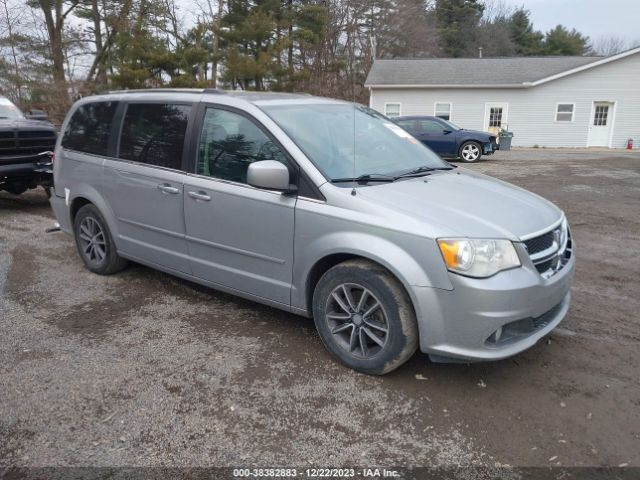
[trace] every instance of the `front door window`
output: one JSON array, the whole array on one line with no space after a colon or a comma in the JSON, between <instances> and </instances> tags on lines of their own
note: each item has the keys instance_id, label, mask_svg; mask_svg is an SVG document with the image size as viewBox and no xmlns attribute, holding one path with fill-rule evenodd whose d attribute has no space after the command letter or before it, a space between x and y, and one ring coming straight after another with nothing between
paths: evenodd
<instances>
[{"instance_id":1,"label":"front door window","mask_svg":"<svg viewBox=\"0 0 640 480\"><path fill-rule=\"evenodd\" d=\"M205 115L199 149L197 168L197 174L246 184L248 166L253 162L265 160L276 160L286 164L284 153L255 123L246 117L231 111L214 108L208 108Z\"/></svg>"},{"instance_id":2,"label":"front door window","mask_svg":"<svg viewBox=\"0 0 640 480\"><path fill-rule=\"evenodd\" d=\"M609 105L597 105L595 108L594 121L593 126L606 126L608 117Z\"/></svg>"},{"instance_id":3,"label":"front door window","mask_svg":"<svg viewBox=\"0 0 640 480\"><path fill-rule=\"evenodd\" d=\"M502 126L502 119L503 111L502 107L491 107L489 117L489 127L498 127L498 128Z\"/></svg>"}]
</instances>

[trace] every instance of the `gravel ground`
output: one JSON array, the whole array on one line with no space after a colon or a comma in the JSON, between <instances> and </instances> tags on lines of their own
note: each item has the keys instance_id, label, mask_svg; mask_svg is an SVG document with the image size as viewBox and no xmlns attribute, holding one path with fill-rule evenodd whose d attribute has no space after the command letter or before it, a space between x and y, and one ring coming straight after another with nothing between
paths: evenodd
<instances>
[{"instance_id":1,"label":"gravel ground","mask_svg":"<svg viewBox=\"0 0 640 480\"><path fill-rule=\"evenodd\" d=\"M421 353L396 372L381 378L361 375L340 366L325 353L311 321L210 290L137 265L117 275L103 278L84 270L71 239L62 233L44 233L54 220L43 191L34 191L19 197L0 192L0 466L335 466L348 465L615 466L623 464L640 467L640 276L640 153L574 150L518 150L500 153L470 168L510 181L551 199L567 212L579 253L573 305L562 326L529 351L503 362L466 365L434 365Z\"/></svg>"}]
</instances>

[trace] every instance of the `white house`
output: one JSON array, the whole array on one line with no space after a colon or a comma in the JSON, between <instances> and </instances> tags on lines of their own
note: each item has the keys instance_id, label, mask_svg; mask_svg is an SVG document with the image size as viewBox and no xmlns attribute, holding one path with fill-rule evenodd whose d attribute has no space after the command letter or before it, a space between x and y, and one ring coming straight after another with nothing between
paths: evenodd
<instances>
[{"instance_id":1,"label":"white house","mask_svg":"<svg viewBox=\"0 0 640 480\"><path fill-rule=\"evenodd\" d=\"M501 127L514 132L513 146L577 147L600 146L615 148L624 148L629 138L634 139L634 149L640 144L640 47L609 57L538 57L439 59L387 59L375 61L365 84L370 90L370 106L390 117L409 115L433 115L448 119L463 128L489 131L495 131Z\"/></svg>"}]
</instances>

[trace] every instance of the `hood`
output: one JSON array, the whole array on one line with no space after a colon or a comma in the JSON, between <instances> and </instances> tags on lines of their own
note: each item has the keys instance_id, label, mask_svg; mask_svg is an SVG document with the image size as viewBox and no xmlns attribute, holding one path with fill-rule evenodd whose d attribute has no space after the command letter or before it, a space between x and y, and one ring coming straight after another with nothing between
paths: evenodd
<instances>
[{"instance_id":1,"label":"hood","mask_svg":"<svg viewBox=\"0 0 640 480\"><path fill-rule=\"evenodd\" d=\"M31 129L38 130L50 130L55 131L54 126L50 123L46 121L33 120L29 119L0 119L0 129L23 129L27 130Z\"/></svg>"},{"instance_id":2,"label":"hood","mask_svg":"<svg viewBox=\"0 0 640 480\"><path fill-rule=\"evenodd\" d=\"M520 188L490 177L461 169L455 171L441 172L418 178L373 186L358 188L358 196L367 200L378 206L401 212L429 225L428 231L435 232L437 236L452 236L486 238L505 238L516 240L523 236L549 228L563 216L562 211L553 204L539 196Z\"/></svg>"},{"instance_id":3,"label":"hood","mask_svg":"<svg viewBox=\"0 0 640 480\"><path fill-rule=\"evenodd\" d=\"M487 140L492 136L496 137L498 135L491 134L490 132L474 130L462 129L457 132L458 133L471 136L474 137L482 137L487 138Z\"/></svg>"}]
</instances>

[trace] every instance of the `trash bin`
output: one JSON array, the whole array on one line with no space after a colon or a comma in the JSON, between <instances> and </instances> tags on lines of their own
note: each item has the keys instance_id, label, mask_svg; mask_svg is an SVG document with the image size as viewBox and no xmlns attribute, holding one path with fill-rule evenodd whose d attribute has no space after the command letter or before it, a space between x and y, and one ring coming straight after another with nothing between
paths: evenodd
<instances>
[{"instance_id":1,"label":"trash bin","mask_svg":"<svg viewBox=\"0 0 640 480\"><path fill-rule=\"evenodd\" d=\"M511 145L512 139L514 135L513 132L508 131L506 130L502 130L499 134L499 150L502 151L508 151L511 149Z\"/></svg>"}]
</instances>

